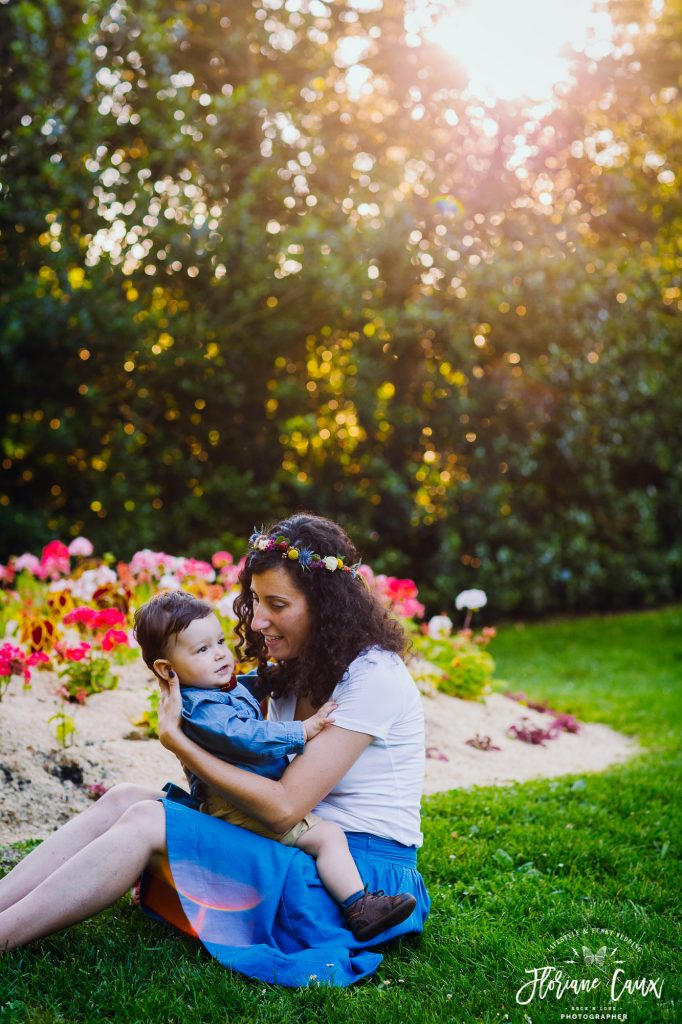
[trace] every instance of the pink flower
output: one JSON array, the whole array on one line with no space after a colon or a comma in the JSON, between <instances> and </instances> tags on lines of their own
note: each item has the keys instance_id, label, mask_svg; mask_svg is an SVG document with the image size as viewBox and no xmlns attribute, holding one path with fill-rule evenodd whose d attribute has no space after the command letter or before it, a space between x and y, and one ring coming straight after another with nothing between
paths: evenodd
<instances>
[{"instance_id":1,"label":"pink flower","mask_svg":"<svg viewBox=\"0 0 682 1024\"><path fill-rule=\"evenodd\" d=\"M109 791L109 787L100 782L90 784L86 787L88 795L95 800L99 798Z\"/></svg>"},{"instance_id":2,"label":"pink flower","mask_svg":"<svg viewBox=\"0 0 682 1024\"><path fill-rule=\"evenodd\" d=\"M407 598L395 603L394 610L398 616L406 618L418 617L422 617L426 607L414 598Z\"/></svg>"},{"instance_id":3,"label":"pink flower","mask_svg":"<svg viewBox=\"0 0 682 1024\"><path fill-rule=\"evenodd\" d=\"M9 643L4 643L0 648L0 676L22 675L25 674L25 667L26 657L20 648Z\"/></svg>"},{"instance_id":4,"label":"pink flower","mask_svg":"<svg viewBox=\"0 0 682 1024\"><path fill-rule=\"evenodd\" d=\"M544 741L555 739L557 734L553 729L546 730L539 726L534 726L527 717L523 716L519 724L510 726L507 733L510 737L515 738L527 743L535 745L544 745Z\"/></svg>"},{"instance_id":5,"label":"pink flower","mask_svg":"<svg viewBox=\"0 0 682 1024\"><path fill-rule=\"evenodd\" d=\"M214 582L216 575L215 571L209 563L198 559L190 558L182 558L178 560L179 563L176 567L176 573L182 578L190 576L202 578L208 582Z\"/></svg>"},{"instance_id":6,"label":"pink flower","mask_svg":"<svg viewBox=\"0 0 682 1024\"><path fill-rule=\"evenodd\" d=\"M212 564L215 569L220 569L226 566L232 565L234 560L232 555L226 551L219 551L214 553L211 559Z\"/></svg>"},{"instance_id":7,"label":"pink flower","mask_svg":"<svg viewBox=\"0 0 682 1024\"><path fill-rule=\"evenodd\" d=\"M129 564L129 568L133 575L149 574L157 577L165 572L173 572L179 560L174 557L162 552L154 552L148 549L144 549L135 553Z\"/></svg>"},{"instance_id":8,"label":"pink flower","mask_svg":"<svg viewBox=\"0 0 682 1024\"><path fill-rule=\"evenodd\" d=\"M74 539L68 546L68 553L72 556L88 557L93 554L94 547L91 541L84 537L80 536Z\"/></svg>"},{"instance_id":9,"label":"pink flower","mask_svg":"<svg viewBox=\"0 0 682 1024\"><path fill-rule=\"evenodd\" d=\"M238 565L225 565L219 572L217 581L229 590L237 583L242 568Z\"/></svg>"},{"instance_id":10,"label":"pink flower","mask_svg":"<svg viewBox=\"0 0 682 1024\"><path fill-rule=\"evenodd\" d=\"M29 667L32 667L39 663L49 663L50 659L46 653L42 651L39 651L32 654L27 658L26 663Z\"/></svg>"},{"instance_id":11,"label":"pink flower","mask_svg":"<svg viewBox=\"0 0 682 1024\"><path fill-rule=\"evenodd\" d=\"M70 569L69 550L60 540L53 540L42 549L40 568L45 575L49 575L53 579L62 574L68 574Z\"/></svg>"},{"instance_id":12,"label":"pink flower","mask_svg":"<svg viewBox=\"0 0 682 1024\"><path fill-rule=\"evenodd\" d=\"M17 572L27 570L34 575L40 570L40 560L33 554L26 552L17 558L14 562L14 567Z\"/></svg>"},{"instance_id":13,"label":"pink flower","mask_svg":"<svg viewBox=\"0 0 682 1024\"><path fill-rule=\"evenodd\" d=\"M109 651L115 647L121 645L129 646L129 642L128 637L125 631L119 630L109 629L104 636L102 640L102 650Z\"/></svg>"},{"instance_id":14,"label":"pink flower","mask_svg":"<svg viewBox=\"0 0 682 1024\"><path fill-rule=\"evenodd\" d=\"M562 713L555 714L554 720L551 722L550 729L557 731L564 731L570 733L576 734L580 731L581 727L580 723L570 714Z\"/></svg>"}]
</instances>

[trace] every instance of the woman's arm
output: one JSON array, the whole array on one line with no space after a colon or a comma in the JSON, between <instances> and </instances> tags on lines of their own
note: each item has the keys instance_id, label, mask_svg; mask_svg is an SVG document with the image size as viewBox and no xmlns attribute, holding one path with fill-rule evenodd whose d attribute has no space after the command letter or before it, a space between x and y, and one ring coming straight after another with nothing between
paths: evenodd
<instances>
[{"instance_id":1,"label":"woman's arm","mask_svg":"<svg viewBox=\"0 0 682 1024\"><path fill-rule=\"evenodd\" d=\"M223 762L197 745L183 733L180 722L181 701L178 681L171 680L170 685L162 682L159 706L159 736L162 744L176 754L183 764L205 782L217 789L239 809L259 820L276 832L285 832L316 806L345 774L371 741L372 736L332 726L328 727L306 745L304 752L296 757L278 782Z\"/></svg>"}]
</instances>

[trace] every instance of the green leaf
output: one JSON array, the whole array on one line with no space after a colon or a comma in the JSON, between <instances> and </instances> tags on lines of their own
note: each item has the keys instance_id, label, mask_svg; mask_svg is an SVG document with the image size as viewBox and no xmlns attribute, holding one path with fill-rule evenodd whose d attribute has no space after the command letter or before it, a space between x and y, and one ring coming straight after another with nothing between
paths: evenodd
<instances>
[{"instance_id":1,"label":"green leaf","mask_svg":"<svg viewBox=\"0 0 682 1024\"><path fill-rule=\"evenodd\" d=\"M493 855L493 859L502 867L506 869L511 869L514 865L514 859L504 849L498 848Z\"/></svg>"}]
</instances>

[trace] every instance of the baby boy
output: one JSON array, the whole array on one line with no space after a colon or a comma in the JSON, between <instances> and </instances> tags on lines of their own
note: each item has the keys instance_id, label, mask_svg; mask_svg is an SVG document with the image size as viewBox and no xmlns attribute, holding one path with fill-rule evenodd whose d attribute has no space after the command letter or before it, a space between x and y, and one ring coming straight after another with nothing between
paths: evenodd
<instances>
[{"instance_id":1,"label":"baby boy","mask_svg":"<svg viewBox=\"0 0 682 1024\"><path fill-rule=\"evenodd\" d=\"M210 605L183 591L166 591L155 596L135 612L135 633L145 663L162 680L177 676L181 688L183 728L187 735L210 753L241 768L278 781L288 764L287 754L302 753L306 742L332 723L333 703L328 702L306 721L265 722L259 707L258 677L249 675L234 677L234 657L228 647L220 623ZM316 858L321 881L341 906L347 926L358 940L366 941L409 917L417 902L408 892L392 896L369 893L362 882L341 827L311 812L282 835L273 832L265 824L244 814L195 776L190 774L191 794L204 812L306 852Z\"/></svg>"}]
</instances>

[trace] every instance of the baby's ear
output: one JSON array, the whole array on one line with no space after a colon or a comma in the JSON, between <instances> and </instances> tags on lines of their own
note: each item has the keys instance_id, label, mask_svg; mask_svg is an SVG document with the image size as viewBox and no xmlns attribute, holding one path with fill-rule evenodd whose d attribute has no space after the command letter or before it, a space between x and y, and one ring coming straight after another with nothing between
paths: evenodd
<instances>
[{"instance_id":1,"label":"baby's ear","mask_svg":"<svg viewBox=\"0 0 682 1024\"><path fill-rule=\"evenodd\" d=\"M176 678L170 662L166 659L157 659L153 664L152 669L157 677L162 681L167 682L171 679Z\"/></svg>"}]
</instances>

